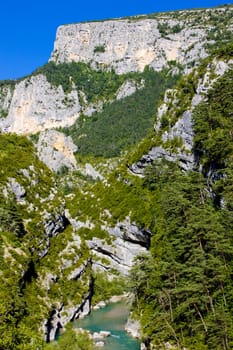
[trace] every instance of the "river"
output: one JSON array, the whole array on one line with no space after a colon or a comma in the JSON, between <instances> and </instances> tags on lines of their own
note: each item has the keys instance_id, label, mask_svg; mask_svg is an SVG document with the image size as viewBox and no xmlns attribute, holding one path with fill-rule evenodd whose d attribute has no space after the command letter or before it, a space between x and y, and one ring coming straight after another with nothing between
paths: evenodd
<instances>
[{"instance_id":1,"label":"river","mask_svg":"<svg viewBox=\"0 0 233 350\"><path fill-rule=\"evenodd\" d=\"M74 322L74 327L78 328L82 328L88 330L92 332L109 331L111 332L111 336L104 338L105 346L97 349L110 350L140 350L140 345L137 339L134 339L127 334L124 329L129 313L126 303L121 301L122 302L112 303L102 308L97 310L93 310L91 314L83 319L78 320Z\"/></svg>"}]
</instances>

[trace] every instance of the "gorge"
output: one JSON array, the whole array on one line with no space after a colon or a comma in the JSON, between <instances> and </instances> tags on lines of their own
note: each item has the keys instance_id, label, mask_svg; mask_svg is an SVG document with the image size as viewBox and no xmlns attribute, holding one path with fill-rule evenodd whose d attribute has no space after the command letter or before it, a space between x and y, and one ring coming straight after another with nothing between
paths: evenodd
<instances>
[{"instance_id":1,"label":"gorge","mask_svg":"<svg viewBox=\"0 0 233 350\"><path fill-rule=\"evenodd\" d=\"M233 111L233 6L225 5L217 8L170 12L101 21L65 25L58 28L54 48L48 63L28 76L15 81L0 81L0 278L1 284L0 327L1 331L0 348L4 350L65 350L92 350L94 345L86 333L79 334L69 326L89 314L101 302L126 292L130 300L131 320L140 324L141 349L231 350L233 346L232 308L233 240L232 230L233 150L232 143ZM54 341L60 332L60 340Z\"/></svg>"}]
</instances>

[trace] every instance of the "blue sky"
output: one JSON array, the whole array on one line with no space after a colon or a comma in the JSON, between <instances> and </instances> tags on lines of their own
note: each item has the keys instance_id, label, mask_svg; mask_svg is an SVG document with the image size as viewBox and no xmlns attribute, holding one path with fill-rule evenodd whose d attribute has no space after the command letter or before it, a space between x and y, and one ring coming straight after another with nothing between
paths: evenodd
<instances>
[{"instance_id":1,"label":"blue sky","mask_svg":"<svg viewBox=\"0 0 233 350\"><path fill-rule=\"evenodd\" d=\"M0 14L0 79L15 79L31 73L35 69L47 62L52 51L57 27L62 24L99 19L120 17L139 14L145 14L155 12L182 9L202 7L211 7L227 3L232 5L233 1L209 0L204 1L200 0L163 0L161 1L155 0L57 0L6 0L1 2Z\"/></svg>"}]
</instances>

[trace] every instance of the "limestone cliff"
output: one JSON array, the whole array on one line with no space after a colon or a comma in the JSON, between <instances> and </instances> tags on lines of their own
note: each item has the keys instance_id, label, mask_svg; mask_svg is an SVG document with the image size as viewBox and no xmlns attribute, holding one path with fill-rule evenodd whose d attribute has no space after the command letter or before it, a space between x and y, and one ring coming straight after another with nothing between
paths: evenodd
<instances>
[{"instance_id":1,"label":"limestone cliff","mask_svg":"<svg viewBox=\"0 0 233 350\"><path fill-rule=\"evenodd\" d=\"M54 130L48 130L41 133L39 139L37 147L38 149L38 156L51 170L56 171L60 170L63 167L74 169L76 168L76 160L74 156L73 152L77 151L77 147L73 143L71 138L64 135L64 134Z\"/></svg>"},{"instance_id":2,"label":"limestone cliff","mask_svg":"<svg viewBox=\"0 0 233 350\"><path fill-rule=\"evenodd\" d=\"M169 61L184 66L185 72L189 72L200 60L208 55L208 47L218 41L223 34L218 21L219 17L225 16L225 33L232 33L232 10L231 6L213 9L190 11L182 11L149 15L123 19L66 25L58 27L54 48L49 61L57 63L82 62L91 64L92 68L108 70L113 68L117 74L143 71L146 66L158 71L167 66ZM36 133L46 129L69 126L75 122L81 113L90 117L97 110L102 110L104 98L97 95L94 104L86 101L86 96L75 87L70 92L65 92L61 85L55 86L51 85L43 74L37 74L10 85L0 84L0 129L4 132L15 132L19 134L27 134ZM124 86L124 96L132 94L135 89L129 84ZM112 98L117 100L121 95L115 94Z\"/></svg>"},{"instance_id":3,"label":"limestone cliff","mask_svg":"<svg viewBox=\"0 0 233 350\"><path fill-rule=\"evenodd\" d=\"M68 25L59 27L57 33L54 50L50 59L58 63L63 62L81 61L88 63L93 62L94 66L109 66L115 69L118 74L122 74L132 71L142 71L148 65L157 70L161 70L169 61L177 60L181 64L186 63L198 57L204 57L206 54L203 47L205 42L206 31L197 27L190 29L189 26L182 30L178 33L170 34L164 39L159 30L158 25L165 22L171 30L175 26L180 25L180 21L170 19L170 16L165 16L165 19L142 19L133 21L131 20L114 20L102 22L86 23ZM190 57L191 45L193 49L192 57ZM181 24L183 27L183 20Z\"/></svg>"},{"instance_id":4,"label":"limestone cliff","mask_svg":"<svg viewBox=\"0 0 233 350\"><path fill-rule=\"evenodd\" d=\"M0 125L4 132L15 132L18 134L26 134L35 133L50 128L72 125L79 115L80 110L80 106L78 94L76 90L72 91L66 96L61 86L57 87L53 87L49 84L44 75L38 75L27 78L16 84L10 105L8 115L5 120L1 120ZM67 98L73 101L68 106L66 102ZM6 103L7 96L3 103L7 104Z\"/></svg>"},{"instance_id":5,"label":"limestone cliff","mask_svg":"<svg viewBox=\"0 0 233 350\"><path fill-rule=\"evenodd\" d=\"M195 61L196 64L202 58L207 56L206 45L210 41L208 35L210 30L215 31L216 24L211 22L211 16L216 15L216 10L219 15L224 15L227 10L226 8L216 9L163 13L154 15L133 17L128 19L121 19L98 22L81 23L61 26L58 28L53 52L50 59L56 63L78 61L90 63L95 67L109 67L114 68L117 73L121 74L133 71L143 71L145 66L149 66L156 70L160 70L167 65L167 61L175 61L189 68L191 63ZM230 20L226 27L226 29L230 29Z\"/></svg>"},{"instance_id":6,"label":"limestone cliff","mask_svg":"<svg viewBox=\"0 0 233 350\"><path fill-rule=\"evenodd\" d=\"M55 86L50 83L44 74L35 74L16 83L13 89L7 86L0 88L0 118L0 129L4 132L14 132L18 134L34 134L49 129L61 127L70 127L82 114L89 117L94 113L101 110L104 102L111 102L105 101L103 97L96 94L95 101L88 101L83 91L79 91L74 83L70 92L65 91L62 85ZM115 93L111 100L121 99L134 93L137 88L141 88L143 84L136 85L133 81L126 80Z\"/></svg>"}]
</instances>

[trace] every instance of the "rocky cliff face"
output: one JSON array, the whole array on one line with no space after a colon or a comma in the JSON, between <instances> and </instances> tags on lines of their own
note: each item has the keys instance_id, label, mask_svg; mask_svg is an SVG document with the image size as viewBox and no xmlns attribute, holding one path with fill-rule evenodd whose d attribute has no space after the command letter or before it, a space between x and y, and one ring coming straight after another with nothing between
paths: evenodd
<instances>
[{"instance_id":1,"label":"rocky cliff face","mask_svg":"<svg viewBox=\"0 0 233 350\"><path fill-rule=\"evenodd\" d=\"M206 31L197 27L191 29L188 25L178 33L172 33L172 28L179 26L183 27L185 22L171 19L169 15L159 19L114 20L103 22L77 24L62 26L58 28L54 49L50 60L57 62L67 62L78 61L91 63L96 67L101 66L114 68L117 73L121 74L133 71L142 71L148 65L156 70L160 70L166 65L168 61L176 61L182 64L187 63L192 60L206 56L204 47ZM160 34L159 25L168 25L169 35L165 38ZM193 50L192 54L189 53Z\"/></svg>"},{"instance_id":2,"label":"rocky cliff face","mask_svg":"<svg viewBox=\"0 0 233 350\"><path fill-rule=\"evenodd\" d=\"M232 15L232 7L194 11L185 11L166 13L115 20L65 25L58 28L53 51L49 60L56 63L83 62L91 64L94 69L114 69L117 74L132 72L141 72L147 66L159 71L170 62L181 64L187 73L203 58L208 55L207 46L214 43L218 38L219 33L218 22L219 16L226 16L225 31L232 31L232 25L230 19ZM96 99L96 105L83 103L85 96L75 89L66 94L61 86L55 87L50 84L44 75L42 74L26 78L12 86L0 86L0 129L6 132L15 132L19 134L25 134L36 133L43 130L58 127L70 126L77 120L81 112L89 117L97 110L102 108L103 102ZM133 93L134 89L131 85L123 88L127 88L123 96ZM209 32L215 33L210 37Z\"/></svg>"},{"instance_id":3,"label":"rocky cliff face","mask_svg":"<svg viewBox=\"0 0 233 350\"><path fill-rule=\"evenodd\" d=\"M95 68L102 67L111 67L119 74L135 71L143 71L145 66L149 66L156 70L161 70L170 61L175 61L185 66L187 71L192 66L192 62L198 63L199 60L207 56L206 44L214 42L208 35L210 31L218 31L216 23L212 20L214 16L224 16L228 9L224 8L192 11L185 11L165 13L147 16L141 16L125 19L110 20L102 22L81 23L61 26L58 28L54 48L50 60L57 63L64 62L82 62L91 63ZM226 26L225 30L232 30L230 19ZM230 7L229 11L233 11Z\"/></svg>"},{"instance_id":4,"label":"rocky cliff face","mask_svg":"<svg viewBox=\"0 0 233 350\"><path fill-rule=\"evenodd\" d=\"M38 151L38 155L41 161L43 161L51 170L56 171L60 170L63 167L74 169L77 167L76 160L74 156L74 152L77 151L77 147L72 141L71 137L67 137L62 133L51 129L43 132L40 134L37 146Z\"/></svg>"},{"instance_id":5,"label":"rocky cliff face","mask_svg":"<svg viewBox=\"0 0 233 350\"><path fill-rule=\"evenodd\" d=\"M95 102L88 102L85 95L82 91L78 91L74 83L71 92L65 92L61 85L55 86L48 82L46 76L42 74L38 74L27 78L17 83L13 89L6 86L0 90L0 129L4 132L14 132L20 135L34 134L48 129L71 126L82 114L89 117L94 113L101 110L105 101L96 94ZM130 95L143 86L143 84L136 85L134 81L126 80L112 98L112 100L118 100Z\"/></svg>"},{"instance_id":6,"label":"rocky cliff face","mask_svg":"<svg viewBox=\"0 0 233 350\"><path fill-rule=\"evenodd\" d=\"M161 145L152 147L147 154L144 154L139 161L131 166L131 171L135 174L142 176L145 168L156 160L160 160L164 158L169 161L178 163L183 170L191 170L196 166L193 150L193 143L192 116L194 108L205 100L206 95L216 81L232 66L233 60L231 59L225 61L215 59L209 63L206 69L201 75L198 69L193 73L193 83L195 80L195 76L199 78L193 88L193 92L189 97L189 101L185 111L180 115L178 106L185 102L185 94L179 96L177 89L167 90L165 94L163 103L159 107L157 111L157 120L154 126L156 134L160 134L161 140ZM164 129L162 120L165 117L169 126ZM172 120L176 120L175 124Z\"/></svg>"},{"instance_id":7,"label":"rocky cliff face","mask_svg":"<svg viewBox=\"0 0 233 350\"><path fill-rule=\"evenodd\" d=\"M83 264L76 266L80 259L76 256L73 261L67 259L67 254L73 245L76 249L80 249L81 240L78 229L85 227L95 227L91 222L81 222L76 219L72 219L68 211L65 214L76 232L73 236L72 244L70 241L62 253L60 251L60 256L64 255L60 262L60 276L67 274L68 269L70 272L67 278L70 281L81 281L89 276L88 281L83 282L86 286L85 292L82 296L81 302L76 304L71 304L65 305L61 302L57 302L56 306L51 306L51 310L48 318L43 325L43 331L46 337L47 341L53 340L60 329L64 327L69 322L89 314L91 310L93 291L95 287L94 282L91 278L92 274L87 268L91 268L94 273L102 272L107 275L109 279L113 278L112 269L118 272L120 275L127 276L134 262L134 258L138 255L147 253L147 249L150 244L150 232L139 228L136 224L132 224L127 217L124 222L118 223L114 228L105 227L114 243L108 243L101 239L94 237L86 241L87 246L90 250L92 257L88 258ZM42 282L43 288L48 290L54 286L59 279L59 276L53 273L48 273Z\"/></svg>"},{"instance_id":8,"label":"rocky cliff face","mask_svg":"<svg viewBox=\"0 0 233 350\"><path fill-rule=\"evenodd\" d=\"M53 87L49 84L44 75L37 75L26 79L16 84L9 107L8 115L6 119L0 121L0 126L4 132L15 132L18 134L32 134L46 129L72 125L79 116L80 110L80 106L78 94L76 90L71 91L68 95L65 94L61 86L57 87ZM10 101L7 94L3 102L3 107ZM66 101L69 99L72 103L67 104Z\"/></svg>"}]
</instances>

